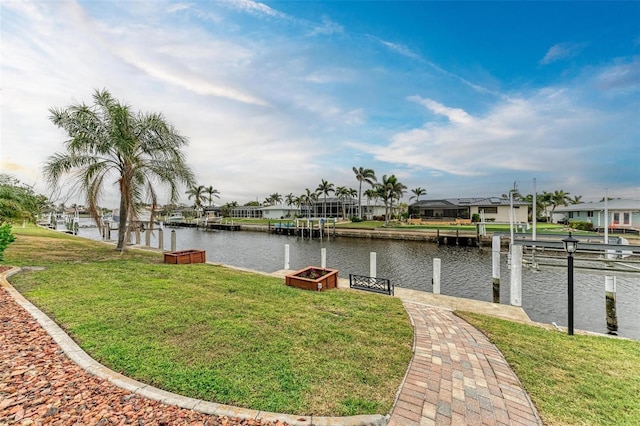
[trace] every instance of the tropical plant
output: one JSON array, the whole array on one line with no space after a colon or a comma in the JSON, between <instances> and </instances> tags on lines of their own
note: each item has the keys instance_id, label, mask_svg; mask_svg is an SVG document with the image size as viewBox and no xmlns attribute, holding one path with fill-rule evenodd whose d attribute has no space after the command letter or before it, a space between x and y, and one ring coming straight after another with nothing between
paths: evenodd
<instances>
[{"instance_id":1,"label":"tropical plant","mask_svg":"<svg viewBox=\"0 0 640 426\"><path fill-rule=\"evenodd\" d=\"M362 167L356 168L354 165L353 170L359 183L358 194L358 218L362 219L361 205L362 185L363 182L368 182L373 188L373 186L377 180L374 170Z\"/></svg>"},{"instance_id":2,"label":"tropical plant","mask_svg":"<svg viewBox=\"0 0 640 426\"><path fill-rule=\"evenodd\" d=\"M296 198L293 193L290 193L285 196L285 201L287 206L295 205L296 203Z\"/></svg>"},{"instance_id":3,"label":"tropical plant","mask_svg":"<svg viewBox=\"0 0 640 426\"><path fill-rule=\"evenodd\" d=\"M206 190L205 186L201 185L194 185L186 191L189 200L194 199L194 206L198 211L202 206L202 201L204 197Z\"/></svg>"},{"instance_id":4,"label":"tropical plant","mask_svg":"<svg viewBox=\"0 0 640 426\"><path fill-rule=\"evenodd\" d=\"M570 203L571 199L568 192L564 192L563 190L556 190L551 195L551 207L552 205L551 215L552 219L556 208L561 205L566 207Z\"/></svg>"},{"instance_id":5,"label":"tropical plant","mask_svg":"<svg viewBox=\"0 0 640 426\"><path fill-rule=\"evenodd\" d=\"M220 192L216 189L213 188L213 186L209 186L205 188L205 192L209 195L208 196L207 198L209 207L211 206L213 201L213 197L214 197L219 199L219 196Z\"/></svg>"},{"instance_id":6,"label":"tropical plant","mask_svg":"<svg viewBox=\"0 0 640 426\"><path fill-rule=\"evenodd\" d=\"M195 184L193 173L187 164L182 149L188 144L188 140L177 132L160 113L134 113L130 106L120 103L106 90L96 90L93 95L94 104L90 106L83 103L77 103L63 109L50 108L50 120L58 127L66 131L70 139L64 142L65 151L50 156L44 167L45 176L51 186L56 188L64 175L71 174L76 183L75 188L86 196L89 212L97 224L101 225L98 203L103 194L105 184L110 181L117 183L120 200L120 214L117 250L123 250L125 240L138 216L135 206L137 201L150 200L152 224L158 204L158 185L168 188L170 202L174 203L179 197L179 186L191 187Z\"/></svg>"},{"instance_id":7,"label":"tropical plant","mask_svg":"<svg viewBox=\"0 0 640 426\"><path fill-rule=\"evenodd\" d=\"M581 196L576 195L571 199L569 200L570 204L572 204L573 205L582 203L581 198L582 200L582 196L580 195Z\"/></svg>"},{"instance_id":8,"label":"tropical plant","mask_svg":"<svg viewBox=\"0 0 640 426\"><path fill-rule=\"evenodd\" d=\"M266 198L265 203L268 205L273 205L277 204L282 203L283 199L281 195L277 192L273 194Z\"/></svg>"},{"instance_id":9,"label":"tropical plant","mask_svg":"<svg viewBox=\"0 0 640 426\"><path fill-rule=\"evenodd\" d=\"M303 194L299 197L301 206L302 205L306 205L307 207L307 215L309 219L311 216L311 207L316 201L317 203L317 193L313 192L311 192L307 187L305 190L305 194Z\"/></svg>"},{"instance_id":10,"label":"tropical plant","mask_svg":"<svg viewBox=\"0 0 640 426\"><path fill-rule=\"evenodd\" d=\"M319 185L316 190L317 195L323 195L323 217L326 217L326 199L328 194L332 192L335 192L334 188L334 184L322 179L320 184Z\"/></svg>"},{"instance_id":11,"label":"tropical plant","mask_svg":"<svg viewBox=\"0 0 640 426\"><path fill-rule=\"evenodd\" d=\"M346 219L346 208L345 199L350 196L350 194L349 189L344 186L340 186L335 189L335 194L341 202L342 213L342 217Z\"/></svg>"},{"instance_id":12,"label":"tropical plant","mask_svg":"<svg viewBox=\"0 0 640 426\"><path fill-rule=\"evenodd\" d=\"M364 191L364 194L367 199L367 205L369 212L370 210L370 206L371 200L372 200L376 201L378 197L378 193L376 189L375 188L371 188Z\"/></svg>"},{"instance_id":13,"label":"tropical plant","mask_svg":"<svg viewBox=\"0 0 640 426\"><path fill-rule=\"evenodd\" d=\"M410 191L415 195L412 195L409 199L409 200L416 199L416 202L419 202L420 196L426 195L427 193L426 189L419 187L415 188Z\"/></svg>"},{"instance_id":14,"label":"tropical plant","mask_svg":"<svg viewBox=\"0 0 640 426\"><path fill-rule=\"evenodd\" d=\"M385 206L385 226L389 226L390 218L393 211L393 203L396 199L400 200L404 194L404 192L407 188L404 184L400 183L393 174L389 176L385 175L384 174L381 182L377 186L377 192L380 199L382 199Z\"/></svg>"}]
</instances>

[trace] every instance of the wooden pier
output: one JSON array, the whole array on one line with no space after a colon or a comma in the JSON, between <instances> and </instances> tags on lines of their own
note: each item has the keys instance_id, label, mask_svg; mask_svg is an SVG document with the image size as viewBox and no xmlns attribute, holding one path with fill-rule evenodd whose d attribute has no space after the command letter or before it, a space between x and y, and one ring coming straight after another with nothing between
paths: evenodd
<instances>
[{"instance_id":1,"label":"wooden pier","mask_svg":"<svg viewBox=\"0 0 640 426\"><path fill-rule=\"evenodd\" d=\"M281 235L294 236L303 238L316 239L328 238L331 234L331 227L324 225L319 219L317 225L313 225L313 220L311 220L311 227L308 221L306 225L302 225L296 221L296 223L288 222L284 223L280 222L272 224L270 221L268 227L268 232L271 233ZM335 238L335 223L333 223L333 235Z\"/></svg>"},{"instance_id":2,"label":"wooden pier","mask_svg":"<svg viewBox=\"0 0 640 426\"><path fill-rule=\"evenodd\" d=\"M166 228L198 228L206 230L215 230L238 231L242 230L240 224L219 223L221 222L211 223L185 222L171 222L163 224Z\"/></svg>"}]
</instances>

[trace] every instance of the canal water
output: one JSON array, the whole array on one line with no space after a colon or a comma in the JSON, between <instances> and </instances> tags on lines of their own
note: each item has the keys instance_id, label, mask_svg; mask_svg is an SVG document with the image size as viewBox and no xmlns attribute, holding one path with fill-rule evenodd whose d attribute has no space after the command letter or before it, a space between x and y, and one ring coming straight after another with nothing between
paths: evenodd
<instances>
[{"instance_id":1,"label":"canal water","mask_svg":"<svg viewBox=\"0 0 640 426\"><path fill-rule=\"evenodd\" d=\"M492 261L490 249L444 246L426 242L366 239L343 237L315 240L257 232L208 231L191 228L165 228L164 233L164 249L169 251L172 231L176 232L176 250L204 249L208 261L266 272L273 272L284 268L284 245L290 245L290 269L295 270L312 265L321 266L321 248L326 248L327 267L338 269L340 277L347 278L349 274L369 275L370 252L377 252L377 277L390 279L395 286L428 292L432 291L433 258L441 258L441 294L484 301L492 301ZM533 321L567 326L567 273L565 260L562 267L549 267L538 271L522 268L522 307ZM575 328L606 334L604 275L575 270L574 318ZM617 275L617 293L618 335L640 340L640 275ZM501 303L509 304L509 271L506 253L501 259ZM101 239L97 228L80 228L79 235L94 239ZM151 237L151 247L157 247L157 233ZM140 239L144 245L144 233Z\"/></svg>"}]
</instances>

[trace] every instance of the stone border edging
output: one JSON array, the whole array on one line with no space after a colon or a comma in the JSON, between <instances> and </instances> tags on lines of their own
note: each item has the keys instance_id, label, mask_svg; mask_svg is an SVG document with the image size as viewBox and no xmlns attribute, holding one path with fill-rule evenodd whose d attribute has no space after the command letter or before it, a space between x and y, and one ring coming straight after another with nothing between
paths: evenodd
<instances>
[{"instance_id":1,"label":"stone border edging","mask_svg":"<svg viewBox=\"0 0 640 426\"><path fill-rule=\"evenodd\" d=\"M61 348L68 358L89 373L142 397L206 414L256 420L274 421L279 420L295 426L386 426L390 416L374 415L367 415L336 417L308 416L297 416L249 409L211 402L183 396L154 387L135 380L113 371L94 360L83 350L52 320L44 313L29 301L8 282L7 278L21 271L21 268L15 267L0 274L0 287L5 288L15 301L37 320L37 321Z\"/></svg>"}]
</instances>

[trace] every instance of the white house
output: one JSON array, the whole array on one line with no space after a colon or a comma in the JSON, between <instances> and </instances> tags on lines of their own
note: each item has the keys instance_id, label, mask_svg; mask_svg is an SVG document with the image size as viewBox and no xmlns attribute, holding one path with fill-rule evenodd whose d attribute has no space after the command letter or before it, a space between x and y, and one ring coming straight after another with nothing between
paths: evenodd
<instances>
[{"instance_id":1,"label":"white house","mask_svg":"<svg viewBox=\"0 0 640 426\"><path fill-rule=\"evenodd\" d=\"M623 230L627 229L636 231L640 230L640 199L615 199L607 201L608 219L605 215L605 202L585 203L575 204L567 206L560 206L555 209L554 218L560 220L588 222L593 224L594 228L599 229L603 229L608 224L609 228L614 229Z\"/></svg>"}]
</instances>

